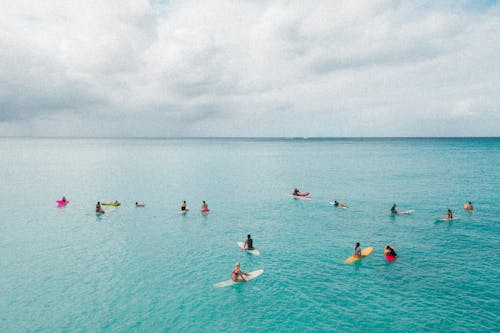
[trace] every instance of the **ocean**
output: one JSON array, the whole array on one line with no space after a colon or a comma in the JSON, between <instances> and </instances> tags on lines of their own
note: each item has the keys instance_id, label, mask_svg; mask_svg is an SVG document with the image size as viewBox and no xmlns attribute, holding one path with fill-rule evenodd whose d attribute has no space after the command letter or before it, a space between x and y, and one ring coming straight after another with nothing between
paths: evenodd
<instances>
[{"instance_id":1,"label":"ocean","mask_svg":"<svg viewBox=\"0 0 500 333\"><path fill-rule=\"evenodd\" d=\"M196 139L94 139L0 138L0 332L228 332L237 330L271 332L499 332L500 303L500 267L495 253L500 252L500 138L278 139L226 138ZM257 279L224 288L213 288L213 284L228 279L237 260L243 271L265 270ZM350 265L342 261L351 254L355 243L375 248L371 255ZM244 240L249 233L261 255L256 257L239 249L236 242ZM102 216L95 216L96 201L121 201ZM386 244L393 244L400 257L388 264L382 252ZM296 187L311 194L311 200L298 200L287 195ZM395 202L399 210L415 210L414 214L395 216L385 214ZM458 220L438 223L450 208ZM185 216L177 213L183 200L192 208ZM211 211L206 217L199 212L202 201L206 200ZM350 206L345 210L328 204L335 199ZM58 208L55 201L64 195L71 203ZM475 208L471 214L462 205L470 200ZM135 208L135 202L146 203L144 208Z\"/></svg>"}]
</instances>

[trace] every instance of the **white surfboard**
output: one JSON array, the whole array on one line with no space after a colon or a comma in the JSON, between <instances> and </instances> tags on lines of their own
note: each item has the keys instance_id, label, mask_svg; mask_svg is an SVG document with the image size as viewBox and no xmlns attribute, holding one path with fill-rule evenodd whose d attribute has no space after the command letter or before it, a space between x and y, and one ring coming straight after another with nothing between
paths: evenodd
<instances>
[{"instance_id":1,"label":"white surfboard","mask_svg":"<svg viewBox=\"0 0 500 333\"><path fill-rule=\"evenodd\" d=\"M214 288L218 288L225 287L240 283L241 282L236 282L231 279L217 283L213 285ZM248 273L248 275L246 275L247 281L250 280L251 280L263 274L264 270L262 269L261 269Z\"/></svg>"},{"instance_id":2,"label":"white surfboard","mask_svg":"<svg viewBox=\"0 0 500 333\"><path fill-rule=\"evenodd\" d=\"M256 249L255 248L252 250L248 250L244 248L244 242L237 242L238 246L242 249L254 255L259 256L260 254L260 252Z\"/></svg>"}]
</instances>

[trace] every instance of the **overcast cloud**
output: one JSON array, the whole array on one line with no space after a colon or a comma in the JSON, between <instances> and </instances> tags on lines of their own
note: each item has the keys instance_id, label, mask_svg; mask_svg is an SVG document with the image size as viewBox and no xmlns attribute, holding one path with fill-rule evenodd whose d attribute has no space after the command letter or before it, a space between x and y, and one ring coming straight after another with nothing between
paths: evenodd
<instances>
[{"instance_id":1,"label":"overcast cloud","mask_svg":"<svg viewBox=\"0 0 500 333\"><path fill-rule=\"evenodd\" d=\"M173 1L116 0L96 1L19 1L0 1L0 135L71 136L272 136L500 136L500 5L490 1Z\"/></svg>"}]
</instances>

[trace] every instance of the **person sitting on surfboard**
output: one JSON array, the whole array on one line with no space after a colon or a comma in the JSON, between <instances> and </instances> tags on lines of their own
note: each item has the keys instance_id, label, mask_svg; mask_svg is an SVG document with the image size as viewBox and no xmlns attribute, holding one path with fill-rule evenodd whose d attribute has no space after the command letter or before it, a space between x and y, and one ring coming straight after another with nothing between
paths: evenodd
<instances>
[{"instance_id":1,"label":"person sitting on surfboard","mask_svg":"<svg viewBox=\"0 0 500 333\"><path fill-rule=\"evenodd\" d=\"M241 271L239 262L236 262L234 269L232 271L231 277L233 281L238 282L247 282L247 279L244 277L248 275L248 274L242 271Z\"/></svg>"},{"instance_id":2,"label":"person sitting on surfboard","mask_svg":"<svg viewBox=\"0 0 500 333\"><path fill-rule=\"evenodd\" d=\"M390 245L387 245L385 248L384 253L390 256L397 257L397 253L396 253L394 248Z\"/></svg>"},{"instance_id":3,"label":"person sitting on surfboard","mask_svg":"<svg viewBox=\"0 0 500 333\"><path fill-rule=\"evenodd\" d=\"M300 193L299 189L297 188L295 188L293 192L293 196L294 195L298 196Z\"/></svg>"},{"instance_id":4,"label":"person sitting on surfboard","mask_svg":"<svg viewBox=\"0 0 500 333\"><path fill-rule=\"evenodd\" d=\"M244 243L244 249L249 250L254 250L253 243L253 238L252 240L250 233L249 235L248 233L247 238Z\"/></svg>"},{"instance_id":5,"label":"person sitting on surfboard","mask_svg":"<svg viewBox=\"0 0 500 333\"><path fill-rule=\"evenodd\" d=\"M101 207L101 206L100 202L97 202L96 207L96 213L103 214L104 212Z\"/></svg>"},{"instance_id":6,"label":"person sitting on surfboard","mask_svg":"<svg viewBox=\"0 0 500 333\"><path fill-rule=\"evenodd\" d=\"M352 255L359 257L361 257L361 249L360 244L361 243L357 242L354 248L354 254Z\"/></svg>"},{"instance_id":7,"label":"person sitting on surfboard","mask_svg":"<svg viewBox=\"0 0 500 333\"><path fill-rule=\"evenodd\" d=\"M207 205L206 201L203 201L202 204L201 209L202 211L206 211L210 210L208 208L208 203Z\"/></svg>"},{"instance_id":8,"label":"person sitting on surfboard","mask_svg":"<svg viewBox=\"0 0 500 333\"><path fill-rule=\"evenodd\" d=\"M181 206L181 211L187 211L189 210L189 206L188 208L186 201L183 201L182 205Z\"/></svg>"},{"instance_id":9,"label":"person sitting on surfboard","mask_svg":"<svg viewBox=\"0 0 500 333\"><path fill-rule=\"evenodd\" d=\"M395 203L394 203L391 209L391 214L397 214L396 205Z\"/></svg>"},{"instance_id":10,"label":"person sitting on surfboard","mask_svg":"<svg viewBox=\"0 0 500 333\"><path fill-rule=\"evenodd\" d=\"M447 214L449 220L452 220L453 218L453 214L451 210L449 208Z\"/></svg>"},{"instance_id":11,"label":"person sitting on surfboard","mask_svg":"<svg viewBox=\"0 0 500 333\"><path fill-rule=\"evenodd\" d=\"M464 204L464 208L468 211L473 211L473 206L471 202L469 201L468 203Z\"/></svg>"},{"instance_id":12,"label":"person sitting on surfboard","mask_svg":"<svg viewBox=\"0 0 500 333\"><path fill-rule=\"evenodd\" d=\"M64 204L65 202L66 204L67 200L64 195L61 200Z\"/></svg>"}]
</instances>

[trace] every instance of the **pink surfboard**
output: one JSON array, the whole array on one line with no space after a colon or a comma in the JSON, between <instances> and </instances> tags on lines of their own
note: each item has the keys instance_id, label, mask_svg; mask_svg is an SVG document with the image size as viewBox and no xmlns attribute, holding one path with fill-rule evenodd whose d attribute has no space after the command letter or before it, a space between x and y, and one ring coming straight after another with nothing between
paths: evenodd
<instances>
[{"instance_id":1,"label":"pink surfboard","mask_svg":"<svg viewBox=\"0 0 500 333\"><path fill-rule=\"evenodd\" d=\"M386 260L389 262L393 262L395 261L397 257L396 256L392 256L386 253L384 255Z\"/></svg>"}]
</instances>

